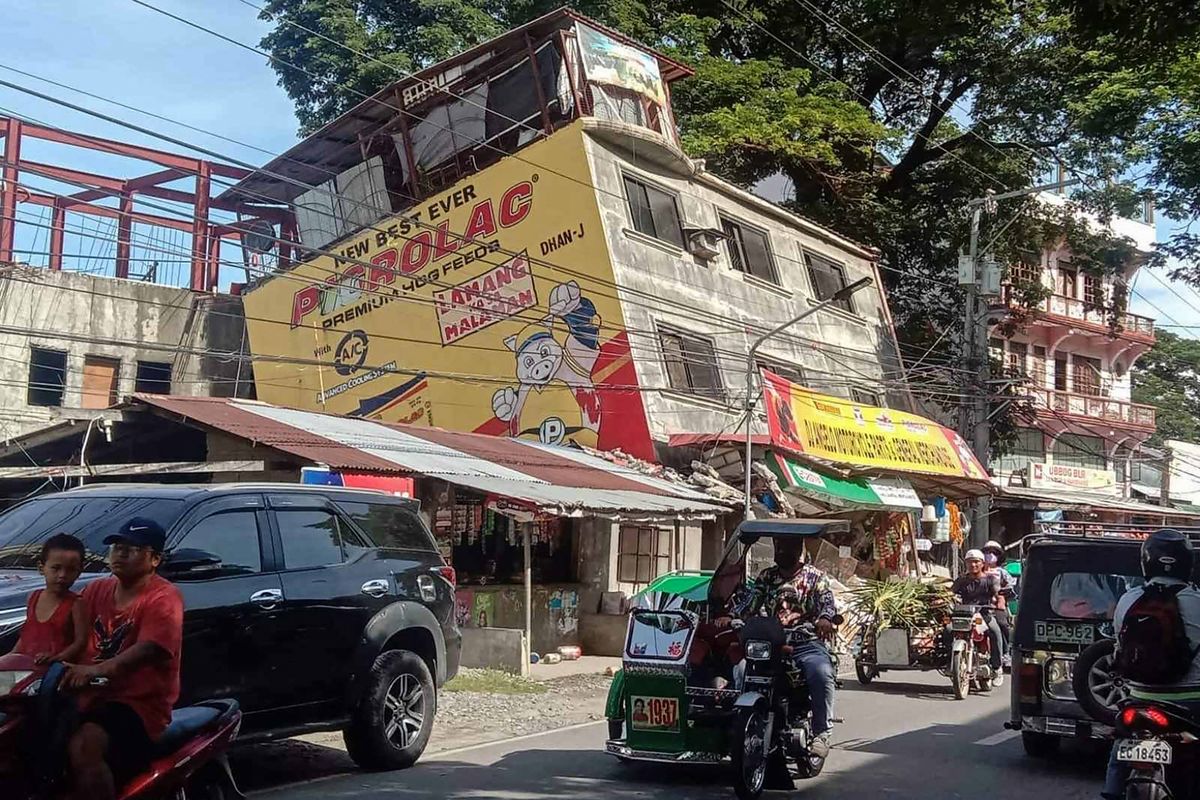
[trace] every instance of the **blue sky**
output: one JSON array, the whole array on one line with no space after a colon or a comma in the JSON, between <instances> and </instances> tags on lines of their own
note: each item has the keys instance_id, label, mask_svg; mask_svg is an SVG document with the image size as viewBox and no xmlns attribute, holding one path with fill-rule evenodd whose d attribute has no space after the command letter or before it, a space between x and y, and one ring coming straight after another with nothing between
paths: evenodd
<instances>
[{"instance_id":1,"label":"blue sky","mask_svg":"<svg viewBox=\"0 0 1200 800\"><path fill-rule=\"evenodd\" d=\"M242 146L145 117L0 69L0 78L58 96L256 165L269 159L260 149L279 154L297 140L292 103L276 84L276 76L264 58L125 0L4 0L5 47L0 50L0 63L110 98L250 145ZM1200 336L1200 293L1186 285L1173 283L1160 273L1163 282L1146 273L1136 280L1131 310L1151 317L1185 335ZM239 0L147 0L155 5L254 46L271 27L257 19L257 11ZM0 86L0 115L9 111L59 127L176 150L175 146ZM64 150L56 145L30 143L24 157L122 176L131 174L129 162L107 155ZM66 252L95 255L98 265L112 231L97 222L95 230L79 228L67 237ZM134 259L167 258L184 244L168 237L134 250ZM26 225L18 246L34 251L45 248L45 230ZM244 279L237 269L223 269L221 283ZM22 218L39 225L48 222L30 207ZM1173 222L1160 220L1159 238L1168 236ZM42 182L47 189L64 193L78 189ZM162 268L182 269L180 263Z\"/></svg>"}]
</instances>

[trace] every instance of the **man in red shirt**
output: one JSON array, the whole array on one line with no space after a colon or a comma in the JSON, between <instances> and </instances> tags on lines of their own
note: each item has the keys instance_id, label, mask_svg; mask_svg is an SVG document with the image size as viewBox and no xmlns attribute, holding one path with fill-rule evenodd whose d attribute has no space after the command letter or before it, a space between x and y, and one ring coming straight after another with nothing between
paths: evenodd
<instances>
[{"instance_id":1,"label":"man in red shirt","mask_svg":"<svg viewBox=\"0 0 1200 800\"><path fill-rule=\"evenodd\" d=\"M70 666L63 680L65 687L80 689L81 724L69 743L69 755L76 798L91 800L115 800L117 786L149 764L154 743L165 731L180 690L179 676L182 636L183 600L176 587L156 574L167 536L162 527L151 519L132 518L117 533L106 538L112 576L87 584L81 598L90 632L83 662ZM93 688L91 683L98 678L107 680L105 685Z\"/></svg>"}]
</instances>

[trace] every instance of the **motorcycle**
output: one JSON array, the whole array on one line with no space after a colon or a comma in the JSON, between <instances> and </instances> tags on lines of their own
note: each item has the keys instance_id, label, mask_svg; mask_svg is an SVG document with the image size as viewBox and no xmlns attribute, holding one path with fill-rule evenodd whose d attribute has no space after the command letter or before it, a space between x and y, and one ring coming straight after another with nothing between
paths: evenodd
<instances>
[{"instance_id":1,"label":"motorcycle","mask_svg":"<svg viewBox=\"0 0 1200 800\"><path fill-rule=\"evenodd\" d=\"M245 800L234 781L226 754L239 729L242 716L236 700L214 700L174 710L168 730L159 738L150 764L118 790L118 800L189 800L194 797L209 800ZM42 669L29 656L12 654L0 657L0 783L6 786L5 797L14 800L36 800L54 795L59 781L58 771L25 757L28 751L24 744L35 736L37 741L50 741L62 705L58 690L66 668L58 663ZM9 795L10 787L24 787Z\"/></svg>"},{"instance_id":2,"label":"motorcycle","mask_svg":"<svg viewBox=\"0 0 1200 800\"><path fill-rule=\"evenodd\" d=\"M1170 703L1156 701L1126 700L1120 704L1115 723L1115 759L1130 768L1122 796L1128 800L1177 800L1200 797L1200 749L1196 746L1200 738L1200 724L1187 709Z\"/></svg>"},{"instance_id":3,"label":"motorcycle","mask_svg":"<svg viewBox=\"0 0 1200 800\"><path fill-rule=\"evenodd\" d=\"M816 777L823 769L825 758L810 751L813 739L811 703L803 671L794 666L790 657L795 647L818 637L810 623L788 631L774 616L750 618L741 625L739 633L746 665L742 691L735 703L736 715L730 743L730 752L735 774L735 794L742 800L753 800L759 797L768 782L790 789L794 787L789 762L796 763L796 776L804 779ZM837 626L843 621L840 615L833 620Z\"/></svg>"},{"instance_id":4,"label":"motorcycle","mask_svg":"<svg viewBox=\"0 0 1200 800\"><path fill-rule=\"evenodd\" d=\"M949 668L949 674L956 699L965 699L973 688L984 691L1001 686L1003 679L1001 670L993 670L990 664L991 643L986 620L983 613L988 607L958 604L954 607L951 618L951 631L952 637Z\"/></svg>"}]
</instances>

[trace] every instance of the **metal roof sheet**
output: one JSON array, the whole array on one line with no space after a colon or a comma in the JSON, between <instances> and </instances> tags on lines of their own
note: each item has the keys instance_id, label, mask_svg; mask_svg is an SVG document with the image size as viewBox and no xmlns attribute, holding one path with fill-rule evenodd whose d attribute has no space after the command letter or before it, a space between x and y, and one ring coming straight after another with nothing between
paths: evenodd
<instances>
[{"instance_id":1,"label":"metal roof sheet","mask_svg":"<svg viewBox=\"0 0 1200 800\"><path fill-rule=\"evenodd\" d=\"M1004 486L999 489L999 497L1034 502L1043 507L1096 508L1148 515L1185 516L1200 516L1200 515L1166 506L1154 505L1082 490L1062 490L1013 486Z\"/></svg>"},{"instance_id":2,"label":"metal roof sheet","mask_svg":"<svg viewBox=\"0 0 1200 800\"><path fill-rule=\"evenodd\" d=\"M137 395L139 402L330 468L368 471L414 473L437 478L485 493L503 496L554 514L575 516L588 515L632 517L710 518L730 510L690 488L644 475L585 453L511 439L338 416L275 406L257 401Z\"/></svg>"}]
</instances>

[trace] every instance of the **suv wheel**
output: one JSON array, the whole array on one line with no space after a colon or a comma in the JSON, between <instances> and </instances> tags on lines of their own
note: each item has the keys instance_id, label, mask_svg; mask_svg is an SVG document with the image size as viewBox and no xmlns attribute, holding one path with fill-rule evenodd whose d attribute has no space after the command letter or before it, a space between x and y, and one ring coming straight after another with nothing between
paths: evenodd
<instances>
[{"instance_id":1,"label":"suv wheel","mask_svg":"<svg viewBox=\"0 0 1200 800\"><path fill-rule=\"evenodd\" d=\"M436 690L427 665L418 655L404 649L383 652L374 662L368 676L365 695L344 732L344 739L349 755L361 768L377 770L391 770L407 768L415 764L428 744L436 710Z\"/></svg>"}]
</instances>

